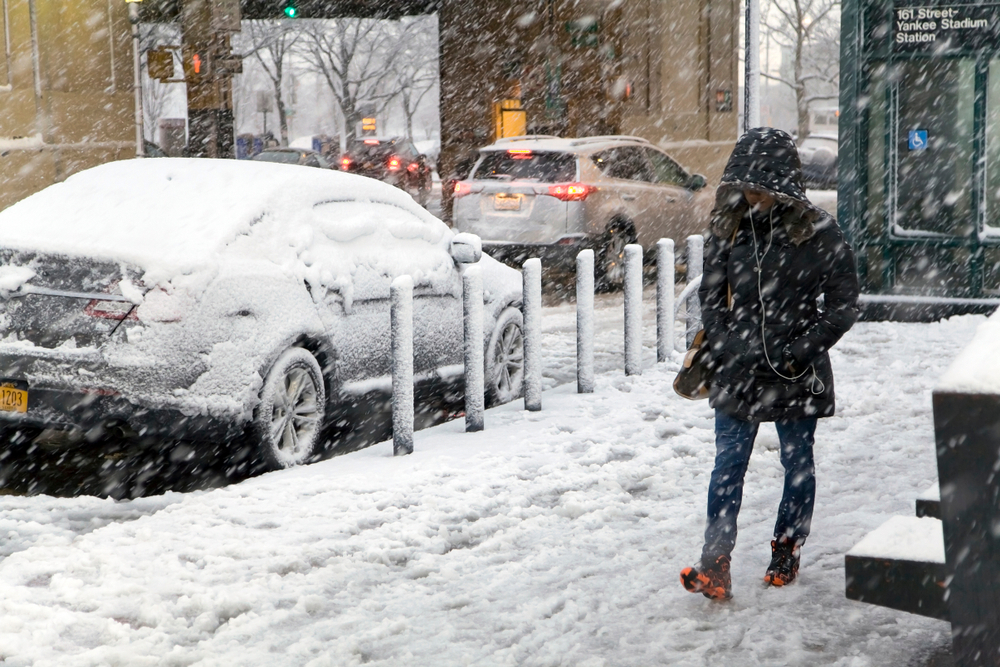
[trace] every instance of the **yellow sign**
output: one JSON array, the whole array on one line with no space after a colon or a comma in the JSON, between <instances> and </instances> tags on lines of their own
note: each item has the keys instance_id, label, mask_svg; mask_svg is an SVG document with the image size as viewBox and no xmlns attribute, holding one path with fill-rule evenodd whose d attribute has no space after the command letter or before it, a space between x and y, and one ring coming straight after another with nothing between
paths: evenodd
<instances>
[{"instance_id":1,"label":"yellow sign","mask_svg":"<svg viewBox=\"0 0 1000 667\"><path fill-rule=\"evenodd\" d=\"M522 108L520 99L506 99L494 104L495 135L496 139L508 137L521 136L526 135L527 123L526 111Z\"/></svg>"},{"instance_id":2,"label":"yellow sign","mask_svg":"<svg viewBox=\"0 0 1000 667\"><path fill-rule=\"evenodd\" d=\"M376 118L367 117L362 119L362 131L376 131Z\"/></svg>"}]
</instances>

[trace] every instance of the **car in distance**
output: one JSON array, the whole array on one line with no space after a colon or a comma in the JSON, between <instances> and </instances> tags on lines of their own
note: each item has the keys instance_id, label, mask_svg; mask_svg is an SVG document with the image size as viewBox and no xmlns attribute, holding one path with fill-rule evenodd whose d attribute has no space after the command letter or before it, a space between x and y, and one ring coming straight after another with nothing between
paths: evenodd
<instances>
[{"instance_id":1,"label":"car in distance","mask_svg":"<svg viewBox=\"0 0 1000 667\"><path fill-rule=\"evenodd\" d=\"M798 148L802 167L802 179L805 187L815 189L833 189L837 188L838 148L838 137L834 134L809 134Z\"/></svg>"},{"instance_id":2,"label":"car in distance","mask_svg":"<svg viewBox=\"0 0 1000 667\"><path fill-rule=\"evenodd\" d=\"M477 261L483 276L487 402L497 405L521 394L521 274L481 254L476 237L458 235L396 188L354 175L262 162L179 158L114 162L83 171L0 212L0 432L19 441L45 433L45 446L84 447L110 433L154 443L176 438L214 449L221 442L254 452L258 467L277 468L308 462L315 457L331 422L370 412L365 398L391 386L389 283L402 274L413 276L414 370L419 381L460 380L463 354L462 270Z\"/></svg>"},{"instance_id":3,"label":"car in distance","mask_svg":"<svg viewBox=\"0 0 1000 667\"><path fill-rule=\"evenodd\" d=\"M425 155L418 152L413 142L401 137L380 138L374 137L363 137L355 140L349 144L338 165L342 171L357 174L385 182L408 192L422 206L427 207L433 185L431 168Z\"/></svg>"},{"instance_id":4,"label":"car in distance","mask_svg":"<svg viewBox=\"0 0 1000 667\"><path fill-rule=\"evenodd\" d=\"M680 245L687 236L705 231L715 192L701 175L689 173L667 154L643 138L624 136L603 136L572 139L541 136L506 138L483 148L469 178L455 183L453 216L455 228L480 235L485 252L518 266L525 257L537 256L559 265L571 266L577 253L586 247L595 249L597 280L606 287L621 285L624 276L623 261L625 245L638 242L649 252L660 238L670 238Z\"/></svg>"},{"instance_id":5,"label":"car in distance","mask_svg":"<svg viewBox=\"0 0 1000 667\"><path fill-rule=\"evenodd\" d=\"M266 148L250 159L259 161L308 166L327 169L332 168L328 160L319 152L309 149L282 147Z\"/></svg>"}]
</instances>

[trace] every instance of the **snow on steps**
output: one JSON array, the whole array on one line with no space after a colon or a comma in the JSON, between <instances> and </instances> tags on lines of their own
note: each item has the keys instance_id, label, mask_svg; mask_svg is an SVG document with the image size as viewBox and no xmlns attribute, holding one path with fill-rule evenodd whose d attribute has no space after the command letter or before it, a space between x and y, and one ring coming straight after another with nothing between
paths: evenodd
<instances>
[{"instance_id":1,"label":"snow on steps","mask_svg":"<svg viewBox=\"0 0 1000 667\"><path fill-rule=\"evenodd\" d=\"M942 523L939 517L939 495L936 485L919 495L917 500L916 517L894 516L854 546L845 557L846 598L948 621L946 570Z\"/></svg>"}]
</instances>

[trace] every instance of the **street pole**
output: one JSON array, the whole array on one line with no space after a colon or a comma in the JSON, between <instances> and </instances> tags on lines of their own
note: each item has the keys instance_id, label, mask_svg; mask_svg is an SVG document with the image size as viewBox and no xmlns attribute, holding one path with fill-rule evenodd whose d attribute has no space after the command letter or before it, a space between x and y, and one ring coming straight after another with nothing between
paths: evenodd
<instances>
[{"instance_id":1,"label":"street pole","mask_svg":"<svg viewBox=\"0 0 1000 667\"><path fill-rule=\"evenodd\" d=\"M760 13L759 0L746 0L745 33L745 72L744 95L744 131L760 126L760 56L759 52L760 40Z\"/></svg>"},{"instance_id":2,"label":"street pole","mask_svg":"<svg viewBox=\"0 0 1000 667\"><path fill-rule=\"evenodd\" d=\"M141 79L140 39L139 18L139 0L126 0L129 6L129 19L131 26L131 30L133 46L133 69L134 78L133 83L134 93L136 148L136 157L144 157L143 114Z\"/></svg>"}]
</instances>

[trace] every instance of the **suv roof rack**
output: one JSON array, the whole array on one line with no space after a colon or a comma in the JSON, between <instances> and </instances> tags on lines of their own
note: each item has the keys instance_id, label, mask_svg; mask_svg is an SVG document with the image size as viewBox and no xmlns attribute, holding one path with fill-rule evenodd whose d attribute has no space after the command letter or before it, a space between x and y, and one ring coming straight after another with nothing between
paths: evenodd
<instances>
[{"instance_id":1,"label":"suv roof rack","mask_svg":"<svg viewBox=\"0 0 1000 667\"><path fill-rule=\"evenodd\" d=\"M497 139L493 145L525 141L547 139L559 139L560 137L553 135L522 135L518 136L508 137Z\"/></svg>"},{"instance_id":2,"label":"suv roof rack","mask_svg":"<svg viewBox=\"0 0 1000 667\"><path fill-rule=\"evenodd\" d=\"M652 145L650 141L641 137L629 135L602 135L598 136L593 136L574 139L571 144L575 146L590 143L601 143L614 140L627 140L639 142Z\"/></svg>"}]
</instances>

